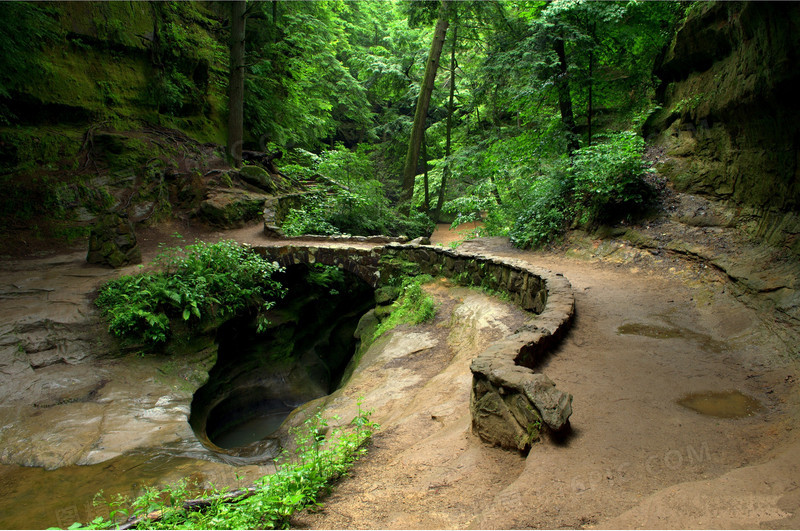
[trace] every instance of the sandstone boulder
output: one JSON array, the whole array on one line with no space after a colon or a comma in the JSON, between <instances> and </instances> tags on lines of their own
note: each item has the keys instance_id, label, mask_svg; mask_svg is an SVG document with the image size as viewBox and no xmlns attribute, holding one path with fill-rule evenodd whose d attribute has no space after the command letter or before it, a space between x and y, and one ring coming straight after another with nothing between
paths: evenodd
<instances>
[{"instance_id":1,"label":"sandstone boulder","mask_svg":"<svg viewBox=\"0 0 800 531\"><path fill-rule=\"evenodd\" d=\"M89 241L89 250L86 259L88 263L106 265L117 268L127 265L141 262L141 252L138 246L132 223L128 220L127 216L114 213L109 213L99 217L91 231Z\"/></svg>"},{"instance_id":2,"label":"sandstone boulder","mask_svg":"<svg viewBox=\"0 0 800 531\"><path fill-rule=\"evenodd\" d=\"M261 215L264 204L268 197L264 194L250 192L239 189L213 188L208 193L205 199L200 203L199 216L212 224L222 228L239 228L249 221L256 219Z\"/></svg>"}]
</instances>

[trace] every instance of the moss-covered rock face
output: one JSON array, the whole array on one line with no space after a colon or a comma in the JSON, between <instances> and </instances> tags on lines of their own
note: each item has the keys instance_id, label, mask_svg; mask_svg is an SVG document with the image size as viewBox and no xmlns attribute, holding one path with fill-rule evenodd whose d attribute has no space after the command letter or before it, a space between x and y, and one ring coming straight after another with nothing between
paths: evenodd
<instances>
[{"instance_id":1,"label":"moss-covered rock face","mask_svg":"<svg viewBox=\"0 0 800 531\"><path fill-rule=\"evenodd\" d=\"M725 200L740 208L747 214L772 219L783 219L783 213L800 211L800 177L798 173L798 142L800 138L800 109L795 88L800 85L800 71L797 67L797 52L800 48L800 34L794 30L800 23L800 9L793 3L758 2L730 3L699 3L691 10L673 42L657 74L664 81L659 91L664 107L650 120L648 133L655 133L666 148L666 161L659 167L679 191L702 194Z\"/></svg>"},{"instance_id":2,"label":"moss-covered rock face","mask_svg":"<svg viewBox=\"0 0 800 531\"><path fill-rule=\"evenodd\" d=\"M227 72L227 46L217 32L222 26L222 18L209 3L189 3L57 2L27 7L25 13L48 22L47 37L19 52L24 56L14 59L30 72L4 72L0 87L0 109L3 113L0 130L0 167L11 169L33 163L45 165L76 154L81 145L82 135L91 124L101 123L119 130L137 129L143 121L180 130L199 140L223 143L225 131L224 109Z\"/></svg>"},{"instance_id":3,"label":"moss-covered rock face","mask_svg":"<svg viewBox=\"0 0 800 531\"><path fill-rule=\"evenodd\" d=\"M211 178L203 178L209 166L224 164L221 153L212 146L224 144L226 134L227 38L224 31L225 6L210 2L184 3L156 2L12 2L0 4L0 19L8 22L0 56L0 185L6 193L0 200L0 221L10 229L0 236L0 253L16 253L20 242L32 239L71 243L86 236L97 217L110 210L127 213L134 224L158 222L181 211L188 216L198 212ZM226 212L238 222L260 214L260 202L245 212Z\"/></svg>"},{"instance_id":4,"label":"moss-covered rock face","mask_svg":"<svg viewBox=\"0 0 800 531\"><path fill-rule=\"evenodd\" d=\"M87 257L87 262L95 264L106 265L117 268L130 264L141 262L141 254L131 222L126 218L114 213L110 213L99 218L91 232Z\"/></svg>"},{"instance_id":5,"label":"moss-covered rock face","mask_svg":"<svg viewBox=\"0 0 800 531\"><path fill-rule=\"evenodd\" d=\"M263 206L268 197L264 194L260 194L238 189L215 188L208 191L207 196L200 204L199 216L210 224L223 228L235 228L243 226L248 222L258 218L262 212Z\"/></svg>"}]
</instances>

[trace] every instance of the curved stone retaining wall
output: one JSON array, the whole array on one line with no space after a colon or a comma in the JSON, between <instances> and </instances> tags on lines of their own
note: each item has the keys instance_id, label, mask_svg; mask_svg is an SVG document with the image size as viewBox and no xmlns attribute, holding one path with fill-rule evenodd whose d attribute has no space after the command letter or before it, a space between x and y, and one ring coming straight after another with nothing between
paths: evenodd
<instances>
[{"instance_id":1,"label":"curved stone retaining wall","mask_svg":"<svg viewBox=\"0 0 800 531\"><path fill-rule=\"evenodd\" d=\"M563 276L518 260L498 256L470 254L440 247L393 244L368 248L333 246L303 246L257 247L257 251L284 266L299 263L320 263L341 267L357 275L374 287L387 283L393 276L427 274L447 277L461 284L481 286L487 289L506 293L511 301L533 314L527 323L512 334L494 343L472 361L473 384L470 404L474 431L484 441L507 448L525 450L538 438L544 429L558 431L566 428L571 412L572 395L558 389L550 379L534 370L544 356L565 334L573 318L574 298L570 284Z\"/></svg>"},{"instance_id":2,"label":"curved stone retaining wall","mask_svg":"<svg viewBox=\"0 0 800 531\"><path fill-rule=\"evenodd\" d=\"M557 431L566 427L572 411L572 395L558 389L550 379L534 370L545 354L558 342L568 329L574 313L574 298L570 284L564 276L519 260L487 255L475 255L437 247L398 245L385 246L380 262L382 267L381 277L390 276L394 272L409 273L408 269L416 268L416 273L443 275L463 284L475 285L507 293L511 300L525 310L535 314L520 330L493 344L472 361L473 382L470 405L474 432L487 442L507 448L525 450L537 439L545 427Z\"/></svg>"}]
</instances>

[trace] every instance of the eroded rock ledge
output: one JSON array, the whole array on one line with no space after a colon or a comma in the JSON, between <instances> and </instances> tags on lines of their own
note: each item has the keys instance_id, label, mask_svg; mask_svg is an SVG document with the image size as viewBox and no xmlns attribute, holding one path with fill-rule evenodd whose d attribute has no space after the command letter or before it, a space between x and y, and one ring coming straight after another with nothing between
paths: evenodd
<instances>
[{"instance_id":1,"label":"eroded rock ledge","mask_svg":"<svg viewBox=\"0 0 800 531\"><path fill-rule=\"evenodd\" d=\"M461 284L479 286L491 291L506 294L512 302L534 315L521 329L490 346L471 363L473 381L471 403L473 430L486 442L511 449L525 450L538 438L543 429L558 431L565 427L571 414L572 396L556 388L555 384L543 374L535 372L535 368L542 358L567 331L574 312L574 299L569 281L561 275L531 265L523 261L483 254L479 255L434 246L392 243L367 249L341 246L287 245L271 247L257 247L257 251L284 265L295 263L320 263L342 267L356 274L373 286L378 286L399 275L428 274L447 277Z\"/></svg>"}]
</instances>

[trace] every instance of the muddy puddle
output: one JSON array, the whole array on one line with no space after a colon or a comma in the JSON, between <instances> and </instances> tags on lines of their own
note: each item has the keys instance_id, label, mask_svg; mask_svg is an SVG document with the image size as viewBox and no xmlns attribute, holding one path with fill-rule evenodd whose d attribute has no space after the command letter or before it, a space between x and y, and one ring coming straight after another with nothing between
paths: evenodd
<instances>
[{"instance_id":1,"label":"muddy puddle","mask_svg":"<svg viewBox=\"0 0 800 531\"><path fill-rule=\"evenodd\" d=\"M763 408L760 402L754 398L737 391L710 391L706 392L688 394L677 401L678 404L703 415L729 419L749 417L758 414Z\"/></svg>"},{"instance_id":2,"label":"muddy puddle","mask_svg":"<svg viewBox=\"0 0 800 531\"><path fill-rule=\"evenodd\" d=\"M725 344L719 341L712 339L709 335L700 333L684 328L663 326L640 323L628 323L618 327L617 333L623 335L634 335L647 337L655 339L683 339L696 342L701 349L711 352L722 352L725 348Z\"/></svg>"}]
</instances>

